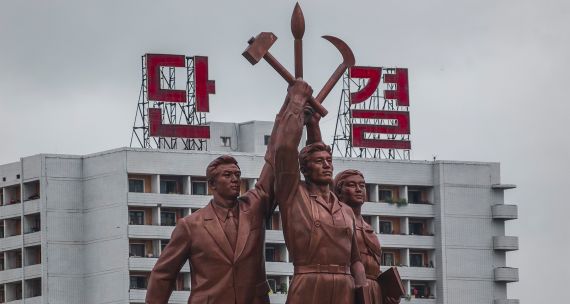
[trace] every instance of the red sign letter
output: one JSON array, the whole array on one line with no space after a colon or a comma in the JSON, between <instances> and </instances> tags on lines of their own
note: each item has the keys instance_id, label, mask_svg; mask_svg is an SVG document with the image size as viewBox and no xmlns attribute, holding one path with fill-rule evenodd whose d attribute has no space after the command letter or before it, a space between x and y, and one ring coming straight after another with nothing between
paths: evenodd
<instances>
[{"instance_id":1,"label":"red sign letter","mask_svg":"<svg viewBox=\"0 0 570 304\"><path fill-rule=\"evenodd\" d=\"M362 90L350 94L350 104L357 104L362 102L371 97L379 85L382 71L381 67L366 67L354 66L349 69L349 77L354 78L366 78L370 80Z\"/></svg>"},{"instance_id":2,"label":"red sign letter","mask_svg":"<svg viewBox=\"0 0 570 304\"><path fill-rule=\"evenodd\" d=\"M395 74L386 74L383 80L387 83L393 83L397 85L396 90L385 90L384 93L386 99L396 99L399 106L409 106L408 78L408 73L407 69L401 68L397 68Z\"/></svg>"},{"instance_id":3,"label":"red sign letter","mask_svg":"<svg viewBox=\"0 0 570 304\"><path fill-rule=\"evenodd\" d=\"M181 125L166 125L162 124L162 114L160 108L151 108L148 110L149 114L149 135L159 137L191 138L202 138L206 139L210 138L210 131L209 126Z\"/></svg>"},{"instance_id":4,"label":"red sign letter","mask_svg":"<svg viewBox=\"0 0 570 304\"><path fill-rule=\"evenodd\" d=\"M194 77L195 83L196 105L196 111L201 112L209 112L209 94L215 94L215 81L211 80L208 80L208 58L204 56L194 56Z\"/></svg>"},{"instance_id":5,"label":"red sign letter","mask_svg":"<svg viewBox=\"0 0 570 304\"><path fill-rule=\"evenodd\" d=\"M168 102L187 102L186 90L174 90L162 89L160 86L160 67L164 66L169 67L185 67L185 55L174 55L152 54L146 54L147 72L147 82L148 94L147 96L148 100Z\"/></svg>"},{"instance_id":6,"label":"red sign letter","mask_svg":"<svg viewBox=\"0 0 570 304\"><path fill-rule=\"evenodd\" d=\"M363 110L352 110L352 118L375 119L388 119L397 121L397 125L378 125L352 124L352 147L375 148L398 149L411 149L411 144L409 140L370 139L365 138L365 133L396 134L410 134L409 116L409 112L399 111Z\"/></svg>"}]
</instances>

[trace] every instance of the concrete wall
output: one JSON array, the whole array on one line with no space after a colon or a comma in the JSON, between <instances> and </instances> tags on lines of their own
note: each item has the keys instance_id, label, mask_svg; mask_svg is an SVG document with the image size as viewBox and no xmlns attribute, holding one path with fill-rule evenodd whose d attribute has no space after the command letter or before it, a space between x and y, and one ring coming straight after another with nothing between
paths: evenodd
<instances>
[{"instance_id":1,"label":"concrete wall","mask_svg":"<svg viewBox=\"0 0 570 304\"><path fill-rule=\"evenodd\" d=\"M43 163L42 201L43 205L41 218L42 226L42 254L43 278L46 283L42 283L45 287L42 294L47 303L84 303L83 269L84 264L83 231L83 212L82 161L81 157L55 156L45 156Z\"/></svg>"},{"instance_id":2,"label":"concrete wall","mask_svg":"<svg viewBox=\"0 0 570 304\"><path fill-rule=\"evenodd\" d=\"M494 268L506 264L505 251L494 251L493 246L493 236L504 235L504 222L492 219L491 209L494 204L499 204L503 202L502 190L494 190L491 186L499 183L499 165L495 163L476 163L436 162L434 166L435 222L436 236L436 258L438 283L437 287L438 303L464 303L468 304L491 303L498 298L506 298L506 289L504 283L495 283L494 276Z\"/></svg>"},{"instance_id":3,"label":"concrete wall","mask_svg":"<svg viewBox=\"0 0 570 304\"><path fill-rule=\"evenodd\" d=\"M126 167L126 151L114 151L91 157L86 157L83 162L84 194L84 217L85 267L85 299L84 303L126 303L128 298L129 281L128 268L128 212L127 201L128 181Z\"/></svg>"}]
</instances>

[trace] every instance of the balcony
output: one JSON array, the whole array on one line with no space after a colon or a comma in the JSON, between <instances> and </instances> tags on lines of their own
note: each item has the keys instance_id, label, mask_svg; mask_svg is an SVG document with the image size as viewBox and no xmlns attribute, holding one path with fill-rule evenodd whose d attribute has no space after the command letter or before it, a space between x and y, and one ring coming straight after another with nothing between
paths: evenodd
<instances>
[{"instance_id":1,"label":"balcony","mask_svg":"<svg viewBox=\"0 0 570 304\"><path fill-rule=\"evenodd\" d=\"M518 250L519 248L519 244L518 237L514 236L494 236L493 239L493 248L496 250L500 250L509 251Z\"/></svg>"},{"instance_id":2,"label":"balcony","mask_svg":"<svg viewBox=\"0 0 570 304\"><path fill-rule=\"evenodd\" d=\"M0 239L0 252L3 251L11 250L19 248L23 247L22 246L22 236L20 235L15 235L17 236L12 236Z\"/></svg>"},{"instance_id":3,"label":"balcony","mask_svg":"<svg viewBox=\"0 0 570 304\"><path fill-rule=\"evenodd\" d=\"M279 230L266 230L266 232L265 241L268 243L279 243L284 244L284 238L283 231Z\"/></svg>"},{"instance_id":4,"label":"balcony","mask_svg":"<svg viewBox=\"0 0 570 304\"><path fill-rule=\"evenodd\" d=\"M12 268L14 269L3 270L5 271L0 271L0 284L4 284L9 282L20 281L21 281L22 277L22 269L20 268Z\"/></svg>"},{"instance_id":5,"label":"balcony","mask_svg":"<svg viewBox=\"0 0 570 304\"><path fill-rule=\"evenodd\" d=\"M494 269L494 273L495 281L500 282L518 282L519 280L519 275L518 268L504 267L498 267Z\"/></svg>"},{"instance_id":6,"label":"balcony","mask_svg":"<svg viewBox=\"0 0 570 304\"><path fill-rule=\"evenodd\" d=\"M25 201L24 204L24 213L25 215L29 214L38 213L40 212L40 199L33 199L35 200Z\"/></svg>"},{"instance_id":7,"label":"balcony","mask_svg":"<svg viewBox=\"0 0 570 304\"><path fill-rule=\"evenodd\" d=\"M497 219L508 220L517 219L518 217L518 206L516 205L511 205L497 204L492 206L492 215L493 219Z\"/></svg>"},{"instance_id":8,"label":"balcony","mask_svg":"<svg viewBox=\"0 0 570 304\"><path fill-rule=\"evenodd\" d=\"M436 299L427 299L417 298L413 298L410 301L402 300L401 299L401 303L420 304L436 304Z\"/></svg>"},{"instance_id":9,"label":"balcony","mask_svg":"<svg viewBox=\"0 0 570 304\"><path fill-rule=\"evenodd\" d=\"M129 257L129 270L132 271L140 271L149 272L152 270L158 259L159 258L155 258L133 257ZM186 262L183 266L181 270L181 272L188 273L190 272L190 268L188 262Z\"/></svg>"},{"instance_id":10,"label":"balcony","mask_svg":"<svg viewBox=\"0 0 570 304\"><path fill-rule=\"evenodd\" d=\"M380 242L381 246L385 248L405 248L428 249L435 249L435 236L409 235L383 234L378 235Z\"/></svg>"},{"instance_id":11,"label":"balcony","mask_svg":"<svg viewBox=\"0 0 570 304\"><path fill-rule=\"evenodd\" d=\"M404 280L428 280L432 281L436 280L436 275L435 268L431 267L397 267L399 273L403 281ZM384 271L388 270L391 266L381 266L381 270Z\"/></svg>"},{"instance_id":12,"label":"balcony","mask_svg":"<svg viewBox=\"0 0 570 304\"><path fill-rule=\"evenodd\" d=\"M190 291L173 291L169 299L169 303L174 304L187 304L188 299L190 295ZM129 289L129 301L136 303L145 303L146 290L140 289Z\"/></svg>"},{"instance_id":13,"label":"balcony","mask_svg":"<svg viewBox=\"0 0 570 304\"><path fill-rule=\"evenodd\" d=\"M212 198L212 196L206 195L198 195L176 194L141 193L136 193L130 192L128 195L128 204L131 205L141 206L156 207L160 203L164 207L193 208L201 208L207 204Z\"/></svg>"},{"instance_id":14,"label":"balcony","mask_svg":"<svg viewBox=\"0 0 570 304\"><path fill-rule=\"evenodd\" d=\"M291 263L279 262L267 262L265 263L266 267L266 271L268 275L292 275L293 273L293 264Z\"/></svg>"},{"instance_id":15,"label":"balcony","mask_svg":"<svg viewBox=\"0 0 570 304\"><path fill-rule=\"evenodd\" d=\"M435 212L433 204L408 204L404 206L399 206L396 204L380 203L372 202L368 202L363 205L362 210L362 215L379 215L388 217L395 216L399 217L404 216L424 218L431 218L435 217Z\"/></svg>"},{"instance_id":16,"label":"balcony","mask_svg":"<svg viewBox=\"0 0 570 304\"><path fill-rule=\"evenodd\" d=\"M490 187L493 189L500 190L504 190L513 189L517 187L516 185L512 184L494 184Z\"/></svg>"},{"instance_id":17,"label":"balcony","mask_svg":"<svg viewBox=\"0 0 570 304\"><path fill-rule=\"evenodd\" d=\"M147 239L170 239L172 232L175 227L173 226L144 225L143 225L128 225L128 238Z\"/></svg>"},{"instance_id":18,"label":"balcony","mask_svg":"<svg viewBox=\"0 0 570 304\"><path fill-rule=\"evenodd\" d=\"M0 206L0 220L4 220L2 219L17 217L21 215L21 211L22 207L21 203L15 203L17 204L12 204Z\"/></svg>"},{"instance_id":19,"label":"balcony","mask_svg":"<svg viewBox=\"0 0 570 304\"><path fill-rule=\"evenodd\" d=\"M270 301L270 303L275 304L285 304L286 302L287 294L282 294L279 293L275 294L271 294L269 295Z\"/></svg>"},{"instance_id":20,"label":"balcony","mask_svg":"<svg viewBox=\"0 0 570 304\"><path fill-rule=\"evenodd\" d=\"M42 265L40 264L35 264L37 265L33 265L24 267L24 274L26 279L38 278L41 277L42 273Z\"/></svg>"},{"instance_id":21,"label":"balcony","mask_svg":"<svg viewBox=\"0 0 570 304\"><path fill-rule=\"evenodd\" d=\"M495 299L493 303L496 304L518 304L521 302L517 299Z\"/></svg>"}]
</instances>

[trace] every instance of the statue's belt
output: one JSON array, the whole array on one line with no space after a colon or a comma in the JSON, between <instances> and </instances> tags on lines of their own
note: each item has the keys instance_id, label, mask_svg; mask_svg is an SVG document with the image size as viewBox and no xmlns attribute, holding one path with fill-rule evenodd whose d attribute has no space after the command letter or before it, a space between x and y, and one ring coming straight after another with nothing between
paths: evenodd
<instances>
[{"instance_id":1,"label":"statue's belt","mask_svg":"<svg viewBox=\"0 0 570 304\"><path fill-rule=\"evenodd\" d=\"M298 265L294 266L294 274L320 273L343 274L351 275L350 267L343 265L325 265L318 264L314 265Z\"/></svg>"}]
</instances>

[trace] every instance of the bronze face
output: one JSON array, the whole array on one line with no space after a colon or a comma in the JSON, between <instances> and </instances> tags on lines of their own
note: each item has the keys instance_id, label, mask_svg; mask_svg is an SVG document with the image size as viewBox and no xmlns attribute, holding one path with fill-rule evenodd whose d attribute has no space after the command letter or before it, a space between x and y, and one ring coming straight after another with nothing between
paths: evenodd
<instances>
[{"instance_id":1,"label":"bronze face","mask_svg":"<svg viewBox=\"0 0 570 304\"><path fill-rule=\"evenodd\" d=\"M241 172L238 166L234 164L222 164L217 167L218 173L211 185L211 189L216 192L221 198L230 200L231 199L235 199L239 196L240 192L240 182Z\"/></svg>"},{"instance_id":2,"label":"bronze face","mask_svg":"<svg viewBox=\"0 0 570 304\"><path fill-rule=\"evenodd\" d=\"M325 184L331 184L333 179L333 169L332 158L331 154L327 151L316 151L310 155L309 160L307 163L303 173L306 180L312 183L321 185Z\"/></svg>"},{"instance_id":3,"label":"bronze face","mask_svg":"<svg viewBox=\"0 0 570 304\"><path fill-rule=\"evenodd\" d=\"M340 189L339 199L353 208L361 206L364 202L366 198L366 190L364 178L359 175L350 175L342 181L342 185Z\"/></svg>"}]
</instances>

